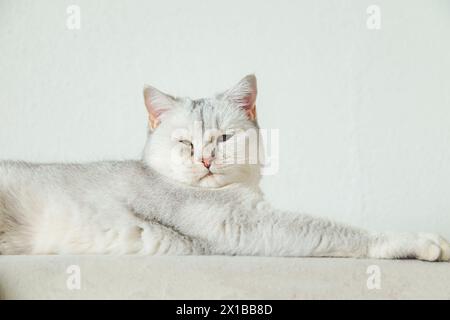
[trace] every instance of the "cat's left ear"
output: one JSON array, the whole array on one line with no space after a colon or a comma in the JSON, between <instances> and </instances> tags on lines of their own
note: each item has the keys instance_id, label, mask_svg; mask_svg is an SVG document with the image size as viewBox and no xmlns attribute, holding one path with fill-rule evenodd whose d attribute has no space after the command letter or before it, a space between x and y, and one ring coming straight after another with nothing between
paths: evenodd
<instances>
[{"instance_id":1,"label":"cat's left ear","mask_svg":"<svg viewBox=\"0 0 450 320\"><path fill-rule=\"evenodd\" d=\"M242 79L232 88L224 93L224 96L229 99L239 107L245 110L249 119L254 120L256 119L256 109L257 87L257 81L256 76L252 74L248 75Z\"/></svg>"},{"instance_id":2,"label":"cat's left ear","mask_svg":"<svg viewBox=\"0 0 450 320\"><path fill-rule=\"evenodd\" d=\"M160 123L164 113L174 107L176 100L175 98L169 95L164 93L157 89L151 86L146 85L143 90L145 105L147 109L149 116L149 121L150 129L154 131Z\"/></svg>"}]
</instances>

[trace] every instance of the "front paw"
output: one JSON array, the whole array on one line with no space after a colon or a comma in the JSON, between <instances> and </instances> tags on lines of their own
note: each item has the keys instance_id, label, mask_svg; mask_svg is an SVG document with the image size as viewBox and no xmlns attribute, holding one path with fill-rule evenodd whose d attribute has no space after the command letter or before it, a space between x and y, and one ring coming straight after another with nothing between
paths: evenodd
<instances>
[{"instance_id":1,"label":"front paw","mask_svg":"<svg viewBox=\"0 0 450 320\"><path fill-rule=\"evenodd\" d=\"M369 249L369 257L387 259L396 259L413 258L428 261L450 261L450 246L449 242L439 235L427 233L389 233L387 234L378 234L374 235L373 240Z\"/></svg>"},{"instance_id":2,"label":"front paw","mask_svg":"<svg viewBox=\"0 0 450 320\"><path fill-rule=\"evenodd\" d=\"M447 240L440 236L436 234L424 233L418 233L418 239L417 258L422 260L431 261L450 261L450 244Z\"/></svg>"}]
</instances>

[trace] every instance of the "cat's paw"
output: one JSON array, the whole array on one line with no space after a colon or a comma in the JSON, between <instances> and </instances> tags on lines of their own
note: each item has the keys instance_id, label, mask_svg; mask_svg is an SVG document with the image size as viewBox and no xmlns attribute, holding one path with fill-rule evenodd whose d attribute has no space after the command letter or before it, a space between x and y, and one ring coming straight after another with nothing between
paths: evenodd
<instances>
[{"instance_id":1,"label":"cat's paw","mask_svg":"<svg viewBox=\"0 0 450 320\"><path fill-rule=\"evenodd\" d=\"M447 240L440 236L436 234L422 233L418 233L418 239L417 258L422 260L431 261L450 261L450 244Z\"/></svg>"},{"instance_id":2,"label":"cat's paw","mask_svg":"<svg viewBox=\"0 0 450 320\"><path fill-rule=\"evenodd\" d=\"M369 250L368 256L373 258L392 259L413 258L428 261L450 261L450 243L439 235L427 233L403 233L395 234L389 233L387 234L376 234L370 247Z\"/></svg>"}]
</instances>

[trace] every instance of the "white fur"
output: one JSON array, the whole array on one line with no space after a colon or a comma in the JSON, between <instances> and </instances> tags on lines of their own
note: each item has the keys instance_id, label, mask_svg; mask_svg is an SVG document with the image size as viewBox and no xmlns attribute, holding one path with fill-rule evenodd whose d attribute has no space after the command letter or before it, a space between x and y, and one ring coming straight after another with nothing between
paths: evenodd
<instances>
[{"instance_id":1,"label":"white fur","mask_svg":"<svg viewBox=\"0 0 450 320\"><path fill-rule=\"evenodd\" d=\"M86 164L32 164L17 162L0 162L0 253L5 254L209 254L287 256L324 256L390 258L415 258L432 261L450 260L450 244L441 237L431 234L394 234L372 233L299 213L283 212L272 208L264 199L258 185L260 177L258 165L233 160L247 160L237 150L226 146L243 147L246 130L258 129L257 122L248 115L256 96L256 79L250 75L225 93L207 99L195 100L167 96L151 87L146 88L146 104L150 112L156 110L158 126L150 133L141 161L105 162ZM196 120L206 129L198 141L193 141ZM226 133L234 134L233 140L219 142L219 137ZM202 164L202 159L213 156L210 171ZM183 140L192 141L194 148L191 154L191 148Z\"/></svg>"}]
</instances>

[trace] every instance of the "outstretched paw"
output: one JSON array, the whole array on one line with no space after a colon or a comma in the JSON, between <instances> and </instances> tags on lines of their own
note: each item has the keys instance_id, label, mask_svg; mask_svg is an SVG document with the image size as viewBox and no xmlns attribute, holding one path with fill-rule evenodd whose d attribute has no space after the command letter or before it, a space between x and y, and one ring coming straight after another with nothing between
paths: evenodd
<instances>
[{"instance_id":1,"label":"outstretched paw","mask_svg":"<svg viewBox=\"0 0 450 320\"><path fill-rule=\"evenodd\" d=\"M428 261L450 261L450 246L449 242L439 235L427 233L384 233L382 234L376 234L373 239L373 241L369 248L368 256L372 258L395 259L413 258Z\"/></svg>"},{"instance_id":2,"label":"outstretched paw","mask_svg":"<svg viewBox=\"0 0 450 320\"><path fill-rule=\"evenodd\" d=\"M418 233L418 243L417 258L422 260L431 261L450 261L450 243L442 237L436 234L422 233Z\"/></svg>"}]
</instances>

